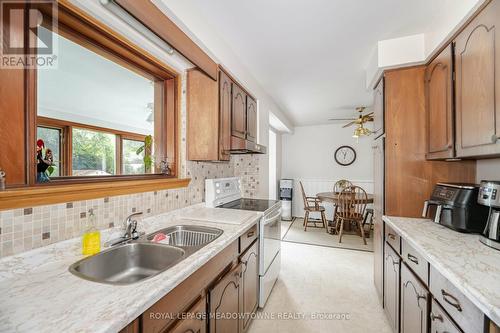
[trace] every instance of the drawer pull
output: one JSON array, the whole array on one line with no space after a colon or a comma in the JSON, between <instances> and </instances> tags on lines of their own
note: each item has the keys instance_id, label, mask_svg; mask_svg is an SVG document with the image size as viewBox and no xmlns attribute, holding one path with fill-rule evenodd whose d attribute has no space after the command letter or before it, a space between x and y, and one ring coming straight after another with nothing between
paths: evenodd
<instances>
[{"instance_id":1,"label":"drawer pull","mask_svg":"<svg viewBox=\"0 0 500 333\"><path fill-rule=\"evenodd\" d=\"M247 238L253 237L255 234L255 232L253 231L251 231L247 233Z\"/></svg>"},{"instance_id":2,"label":"drawer pull","mask_svg":"<svg viewBox=\"0 0 500 333\"><path fill-rule=\"evenodd\" d=\"M415 256L409 253L407 255L408 260L409 260L414 263L418 265L419 263L418 258Z\"/></svg>"},{"instance_id":3,"label":"drawer pull","mask_svg":"<svg viewBox=\"0 0 500 333\"><path fill-rule=\"evenodd\" d=\"M435 314L431 312L430 317L432 321L439 320L441 322L443 322L444 321L442 316L440 315L435 315Z\"/></svg>"},{"instance_id":4,"label":"drawer pull","mask_svg":"<svg viewBox=\"0 0 500 333\"><path fill-rule=\"evenodd\" d=\"M452 295L448 293L443 289L441 289L442 296L444 301L446 302L457 309L460 312L462 312L462 309L460 303L458 299Z\"/></svg>"},{"instance_id":5,"label":"drawer pull","mask_svg":"<svg viewBox=\"0 0 500 333\"><path fill-rule=\"evenodd\" d=\"M388 237L393 240L397 239L396 238L396 236L394 234L390 233L388 233Z\"/></svg>"}]
</instances>

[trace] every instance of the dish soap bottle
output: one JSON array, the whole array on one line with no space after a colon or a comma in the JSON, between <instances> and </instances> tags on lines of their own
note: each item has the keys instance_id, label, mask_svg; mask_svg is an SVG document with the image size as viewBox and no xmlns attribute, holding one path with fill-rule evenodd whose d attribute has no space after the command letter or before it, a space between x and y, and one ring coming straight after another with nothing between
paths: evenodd
<instances>
[{"instance_id":1,"label":"dish soap bottle","mask_svg":"<svg viewBox=\"0 0 500 333\"><path fill-rule=\"evenodd\" d=\"M82 255L92 255L100 252L100 231L96 227L96 218L93 209L90 209L88 212L89 214L87 222L84 233L82 237Z\"/></svg>"}]
</instances>

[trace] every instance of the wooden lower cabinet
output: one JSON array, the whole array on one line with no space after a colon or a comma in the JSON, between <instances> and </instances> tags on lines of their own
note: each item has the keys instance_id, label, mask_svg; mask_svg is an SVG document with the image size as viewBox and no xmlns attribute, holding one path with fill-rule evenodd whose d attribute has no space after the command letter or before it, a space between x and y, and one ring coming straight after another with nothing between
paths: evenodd
<instances>
[{"instance_id":1,"label":"wooden lower cabinet","mask_svg":"<svg viewBox=\"0 0 500 333\"><path fill-rule=\"evenodd\" d=\"M242 265L241 284L241 307L240 312L242 313L242 317L240 321L240 331L245 332L248 328L251 321L252 314L254 313L258 305L258 294L259 282L258 267L259 263L258 252L258 248L259 242L257 241L241 256L240 260Z\"/></svg>"},{"instance_id":2,"label":"wooden lower cabinet","mask_svg":"<svg viewBox=\"0 0 500 333\"><path fill-rule=\"evenodd\" d=\"M122 333L242 333L247 331L258 305L259 271L259 251L258 228L256 223L237 239L153 305L140 316L120 331Z\"/></svg>"},{"instance_id":3,"label":"wooden lower cabinet","mask_svg":"<svg viewBox=\"0 0 500 333\"><path fill-rule=\"evenodd\" d=\"M207 324L206 308L207 304L205 297L202 297L199 301L194 304L192 308L182 315L181 319L170 329L165 332L172 333L205 333Z\"/></svg>"},{"instance_id":4,"label":"wooden lower cabinet","mask_svg":"<svg viewBox=\"0 0 500 333\"><path fill-rule=\"evenodd\" d=\"M433 298L432 302L432 306L430 316L430 325L431 333L463 333L452 321L446 313L437 302Z\"/></svg>"},{"instance_id":5,"label":"wooden lower cabinet","mask_svg":"<svg viewBox=\"0 0 500 333\"><path fill-rule=\"evenodd\" d=\"M401 333L426 333L428 325L429 297L429 293L425 287L410 270L405 264L401 264L401 273Z\"/></svg>"},{"instance_id":6,"label":"wooden lower cabinet","mask_svg":"<svg viewBox=\"0 0 500 333\"><path fill-rule=\"evenodd\" d=\"M383 249L384 245L383 235L383 227L382 214L375 210L374 213L374 237L373 241L374 251L374 282L379 298L383 305L383 269L384 253Z\"/></svg>"},{"instance_id":7,"label":"wooden lower cabinet","mask_svg":"<svg viewBox=\"0 0 500 333\"><path fill-rule=\"evenodd\" d=\"M140 325L139 318L137 318L120 331L118 332L121 333L139 333L140 331Z\"/></svg>"},{"instance_id":8,"label":"wooden lower cabinet","mask_svg":"<svg viewBox=\"0 0 500 333\"><path fill-rule=\"evenodd\" d=\"M390 324L393 332L399 332L399 306L400 294L399 296L400 288L400 267L401 261L399 255L385 242L384 273L384 309Z\"/></svg>"},{"instance_id":9,"label":"wooden lower cabinet","mask_svg":"<svg viewBox=\"0 0 500 333\"><path fill-rule=\"evenodd\" d=\"M239 316L241 295L241 283L242 265L240 263L228 273L210 289L209 296L209 310L210 315L209 320L209 332L214 333L236 333L240 332Z\"/></svg>"}]
</instances>

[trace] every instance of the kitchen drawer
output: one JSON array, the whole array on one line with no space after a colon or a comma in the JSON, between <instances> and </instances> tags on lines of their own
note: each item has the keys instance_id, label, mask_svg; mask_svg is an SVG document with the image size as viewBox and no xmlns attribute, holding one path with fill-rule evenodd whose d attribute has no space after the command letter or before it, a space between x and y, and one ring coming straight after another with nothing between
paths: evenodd
<instances>
[{"instance_id":1,"label":"kitchen drawer","mask_svg":"<svg viewBox=\"0 0 500 333\"><path fill-rule=\"evenodd\" d=\"M454 285L438 272L432 265L430 268L430 290L434 297L465 333L482 333L484 329L485 316L477 307L458 290Z\"/></svg>"},{"instance_id":2,"label":"kitchen drawer","mask_svg":"<svg viewBox=\"0 0 500 333\"><path fill-rule=\"evenodd\" d=\"M453 322L440 305L439 305L434 298L432 301L432 306L431 310L430 319L431 333L463 333Z\"/></svg>"},{"instance_id":3,"label":"kitchen drawer","mask_svg":"<svg viewBox=\"0 0 500 333\"><path fill-rule=\"evenodd\" d=\"M385 227L385 239L388 244L399 254L401 254L401 238L399 234L397 234L386 222Z\"/></svg>"},{"instance_id":4,"label":"kitchen drawer","mask_svg":"<svg viewBox=\"0 0 500 333\"><path fill-rule=\"evenodd\" d=\"M428 281L429 265L427 261L404 239L402 241L402 257L410 269L428 286Z\"/></svg>"},{"instance_id":5,"label":"kitchen drawer","mask_svg":"<svg viewBox=\"0 0 500 333\"><path fill-rule=\"evenodd\" d=\"M258 223L256 223L256 224L246 231L239 239L239 253L242 253L257 239L258 235Z\"/></svg>"}]
</instances>

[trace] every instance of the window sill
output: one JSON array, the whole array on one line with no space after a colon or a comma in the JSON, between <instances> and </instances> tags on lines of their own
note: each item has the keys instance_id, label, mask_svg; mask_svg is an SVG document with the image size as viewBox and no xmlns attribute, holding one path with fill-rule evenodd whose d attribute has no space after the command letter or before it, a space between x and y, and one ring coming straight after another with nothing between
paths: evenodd
<instances>
[{"instance_id":1,"label":"window sill","mask_svg":"<svg viewBox=\"0 0 500 333\"><path fill-rule=\"evenodd\" d=\"M138 193L169 189L181 188L189 186L190 179L166 178L161 178L142 180L121 180L109 181L98 183L87 183L43 186L41 185L0 191L0 211L5 210L19 208L24 208L43 205L54 204L85 200Z\"/></svg>"}]
</instances>

